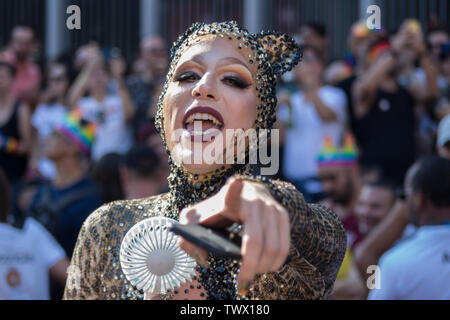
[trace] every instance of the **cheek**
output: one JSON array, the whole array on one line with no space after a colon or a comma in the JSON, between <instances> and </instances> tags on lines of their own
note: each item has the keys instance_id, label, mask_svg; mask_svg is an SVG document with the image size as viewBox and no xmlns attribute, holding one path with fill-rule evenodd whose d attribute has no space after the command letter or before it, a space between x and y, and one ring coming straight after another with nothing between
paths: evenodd
<instances>
[{"instance_id":1,"label":"cheek","mask_svg":"<svg viewBox=\"0 0 450 320\"><path fill-rule=\"evenodd\" d=\"M255 91L249 89L242 93L236 92L236 90L229 89L224 91L224 95L225 103L227 112L224 120L227 124L226 126L230 128L240 128L247 129L252 128L254 124L256 119L256 103L257 103Z\"/></svg>"},{"instance_id":2,"label":"cheek","mask_svg":"<svg viewBox=\"0 0 450 320\"><path fill-rule=\"evenodd\" d=\"M188 106L189 102L190 95L189 93L190 91L175 84L171 83L168 87L166 94L163 101L163 115L164 119L163 124L167 146L171 152L173 145L171 137L174 133L176 129L181 129L182 127L183 110Z\"/></svg>"},{"instance_id":3,"label":"cheek","mask_svg":"<svg viewBox=\"0 0 450 320\"><path fill-rule=\"evenodd\" d=\"M390 207L387 205L383 205L385 206L381 206L375 210L374 214L376 218L380 219L380 220L384 218L389 212Z\"/></svg>"},{"instance_id":4,"label":"cheek","mask_svg":"<svg viewBox=\"0 0 450 320\"><path fill-rule=\"evenodd\" d=\"M378 220L382 219L384 214L384 210L382 209L377 209L373 210L373 218Z\"/></svg>"},{"instance_id":5,"label":"cheek","mask_svg":"<svg viewBox=\"0 0 450 320\"><path fill-rule=\"evenodd\" d=\"M46 142L44 148L46 152L50 152L51 153L58 149L58 143L56 139L51 137Z\"/></svg>"}]
</instances>

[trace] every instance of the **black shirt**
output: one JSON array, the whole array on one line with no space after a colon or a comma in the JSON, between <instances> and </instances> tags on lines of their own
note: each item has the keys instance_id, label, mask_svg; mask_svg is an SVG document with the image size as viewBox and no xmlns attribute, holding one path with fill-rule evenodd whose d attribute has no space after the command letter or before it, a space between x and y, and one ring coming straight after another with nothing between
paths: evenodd
<instances>
[{"instance_id":1,"label":"black shirt","mask_svg":"<svg viewBox=\"0 0 450 320\"><path fill-rule=\"evenodd\" d=\"M415 143L414 102L412 96L403 88L399 86L395 92L389 92L379 89L377 90L375 100L367 114L361 118L357 119L355 117L353 123L354 133L360 147L360 163L363 165L376 165L380 167L385 178L389 178L399 185L403 184L404 176L410 165L414 162L415 156Z\"/></svg>"},{"instance_id":2,"label":"black shirt","mask_svg":"<svg viewBox=\"0 0 450 320\"><path fill-rule=\"evenodd\" d=\"M8 180L13 183L21 179L24 175L27 169L28 156L8 153L4 150L0 150L0 166L4 171L7 176ZM13 111L8 121L4 124L0 126L0 132L5 136L9 138L21 139L19 129L19 112L20 102L16 102L13 108Z\"/></svg>"}]
</instances>

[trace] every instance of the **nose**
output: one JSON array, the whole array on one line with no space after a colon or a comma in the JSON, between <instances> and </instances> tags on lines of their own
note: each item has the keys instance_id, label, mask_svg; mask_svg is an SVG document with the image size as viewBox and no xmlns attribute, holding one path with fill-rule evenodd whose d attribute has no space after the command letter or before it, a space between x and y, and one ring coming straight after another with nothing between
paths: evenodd
<instances>
[{"instance_id":1,"label":"nose","mask_svg":"<svg viewBox=\"0 0 450 320\"><path fill-rule=\"evenodd\" d=\"M322 181L322 188L325 194L329 195L330 194L334 191L333 188L333 184L327 181Z\"/></svg>"},{"instance_id":2,"label":"nose","mask_svg":"<svg viewBox=\"0 0 450 320\"><path fill-rule=\"evenodd\" d=\"M215 100L217 99L217 95L215 89L213 76L207 73L206 72L203 76L197 83L194 87L192 91L192 96L195 98L206 98L210 99Z\"/></svg>"},{"instance_id":3,"label":"nose","mask_svg":"<svg viewBox=\"0 0 450 320\"><path fill-rule=\"evenodd\" d=\"M369 216L369 214L370 210L368 206L364 205L360 205L358 208L357 212L360 217L364 217L365 218Z\"/></svg>"}]
</instances>

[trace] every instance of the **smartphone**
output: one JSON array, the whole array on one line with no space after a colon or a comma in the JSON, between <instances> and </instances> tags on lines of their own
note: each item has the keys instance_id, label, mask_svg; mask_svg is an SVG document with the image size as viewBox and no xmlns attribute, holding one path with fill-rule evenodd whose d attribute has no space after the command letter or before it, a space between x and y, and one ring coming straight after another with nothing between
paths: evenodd
<instances>
[{"instance_id":1,"label":"smartphone","mask_svg":"<svg viewBox=\"0 0 450 320\"><path fill-rule=\"evenodd\" d=\"M101 52L105 60L109 62L110 60L120 58L121 56L121 51L119 48L113 47L115 48L105 48L101 49Z\"/></svg>"},{"instance_id":2,"label":"smartphone","mask_svg":"<svg viewBox=\"0 0 450 320\"><path fill-rule=\"evenodd\" d=\"M412 31L414 33L420 33L421 31L421 27L420 22L416 19L408 19L407 21L407 25L408 29Z\"/></svg>"},{"instance_id":3,"label":"smartphone","mask_svg":"<svg viewBox=\"0 0 450 320\"><path fill-rule=\"evenodd\" d=\"M241 251L241 237L224 229L214 229L208 228L198 225L188 225L176 224L171 227L170 231L182 237L196 245L208 251L213 257L222 258L230 258L238 260L242 258L240 251Z\"/></svg>"},{"instance_id":4,"label":"smartphone","mask_svg":"<svg viewBox=\"0 0 450 320\"><path fill-rule=\"evenodd\" d=\"M222 258L231 258L237 260L242 260L241 251L242 236L240 232L232 232L230 231L234 226L227 229L216 229L208 228L198 225L187 225L177 224L172 226L169 230L174 233L184 238L190 242L208 251L213 257ZM292 259L288 256L284 264L289 263Z\"/></svg>"}]
</instances>

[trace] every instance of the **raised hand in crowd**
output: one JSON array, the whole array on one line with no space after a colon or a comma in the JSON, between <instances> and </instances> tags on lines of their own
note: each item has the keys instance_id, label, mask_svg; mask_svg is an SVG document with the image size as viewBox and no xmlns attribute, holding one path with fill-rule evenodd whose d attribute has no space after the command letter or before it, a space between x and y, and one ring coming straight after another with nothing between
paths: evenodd
<instances>
[{"instance_id":1,"label":"raised hand in crowd","mask_svg":"<svg viewBox=\"0 0 450 320\"><path fill-rule=\"evenodd\" d=\"M68 103L71 108L75 108L79 100L85 93L87 89L89 79L95 70L101 67L104 62L103 57L97 45L95 44L90 44L85 47L82 47L79 52L75 61L76 66L81 66L81 70L75 81L69 90L68 95Z\"/></svg>"},{"instance_id":2,"label":"raised hand in crowd","mask_svg":"<svg viewBox=\"0 0 450 320\"><path fill-rule=\"evenodd\" d=\"M319 95L319 90L322 86L322 77L324 66L324 64L315 50L311 48L305 48L304 53L304 58L301 65L297 66L294 70L296 80L300 86L306 100L312 102L318 114L323 121L328 122L337 120L337 117L334 111L322 101L322 99Z\"/></svg>"},{"instance_id":3,"label":"raised hand in crowd","mask_svg":"<svg viewBox=\"0 0 450 320\"><path fill-rule=\"evenodd\" d=\"M123 77L126 70L126 65L125 61L122 57L118 56L114 57L110 60L110 70L112 78L116 81L118 93L122 101L124 112L125 118L128 123L133 119L134 113L134 107L133 102L126 85Z\"/></svg>"},{"instance_id":4,"label":"raised hand in crowd","mask_svg":"<svg viewBox=\"0 0 450 320\"><path fill-rule=\"evenodd\" d=\"M426 103L438 97L439 90L437 80L437 71L434 65L430 54L426 46L422 30L418 21L412 19L408 19L401 26L398 33L392 37L392 48L394 53L399 57L398 62L400 68L403 67L406 78L406 85L410 93L414 98L417 103ZM420 68L424 71L426 83L423 83L416 77L414 72L416 69L414 63L418 60ZM400 74L403 71L399 70Z\"/></svg>"}]
</instances>

